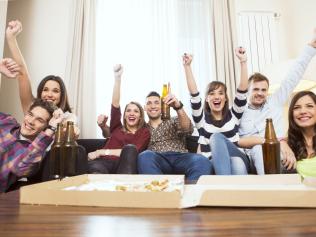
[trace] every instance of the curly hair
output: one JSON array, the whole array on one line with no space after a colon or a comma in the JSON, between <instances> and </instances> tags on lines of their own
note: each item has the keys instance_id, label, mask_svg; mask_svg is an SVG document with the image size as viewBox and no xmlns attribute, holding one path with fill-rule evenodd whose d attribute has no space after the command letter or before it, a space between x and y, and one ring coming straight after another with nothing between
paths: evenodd
<instances>
[{"instance_id":1,"label":"curly hair","mask_svg":"<svg viewBox=\"0 0 316 237\"><path fill-rule=\"evenodd\" d=\"M301 127L300 127L295 123L293 113L294 107L298 100L303 97L305 96L309 96L314 102L316 105L316 96L313 92L309 91L301 91L296 94L291 101L289 108L288 119L289 119L288 138L288 144L294 153L297 160L300 160L308 157L306 146L306 142L303 135ZM316 151L316 135L315 136L314 134L312 141L313 139L313 150ZM314 124L314 129L315 135L316 133L316 124Z\"/></svg>"}]
</instances>

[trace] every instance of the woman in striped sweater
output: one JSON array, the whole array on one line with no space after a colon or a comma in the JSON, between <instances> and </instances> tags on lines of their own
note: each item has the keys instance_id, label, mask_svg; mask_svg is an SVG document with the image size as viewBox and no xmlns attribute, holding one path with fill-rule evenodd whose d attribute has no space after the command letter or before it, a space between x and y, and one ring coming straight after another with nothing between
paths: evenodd
<instances>
[{"instance_id":1,"label":"woman in striped sweater","mask_svg":"<svg viewBox=\"0 0 316 237\"><path fill-rule=\"evenodd\" d=\"M240 120L247 102L248 77L247 62L247 56L244 48L240 47L235 50L236 55L239 60L241 68L241 76L240 81L233 103L232 108L229 108L229 100L227 94L227 89L224 83L217 81L210 82L207 87L205 98L204 109L202 106L202 99L198 90L191 68L191 63L193 59L192 55L184 54L183 61L187 84L191 97L192 116L199 133L199 145L198 152L211 159L214 169L216 175L246 174L252 171L250 161L244 152L238 148L239 135L238 131Z\"/></svg>"}]
</instances>

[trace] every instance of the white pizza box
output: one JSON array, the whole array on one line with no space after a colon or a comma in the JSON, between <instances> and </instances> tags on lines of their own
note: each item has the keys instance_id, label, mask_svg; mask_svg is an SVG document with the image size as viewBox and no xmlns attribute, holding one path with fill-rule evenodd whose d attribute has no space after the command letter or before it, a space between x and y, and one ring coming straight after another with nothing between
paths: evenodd
<instances>
[{"instance_id":1,"label":"white pizza box","mask_svg":"<svg viewBox=\"0 0 316 237\"><path fill-rule=\"evenodd\" d=\"M315 180L308 183L308 185L304 184L300 175L296 174L278 174L274 175L252 175L230 176L202 176L197 183L196 189L201 193L201 197L199 203L200 206L225 206L248 207L316 207L316 187L312 185L316 184Z\"/></svg>"},{"instance_id":2,"label":"white pizza box","mask_svg":"<svg viewBox=\"0 0 316 237\"><path fill-rule=\"evenodd\" d=\"M152 192L139 192L117 191L104 191L96 190L90 191L64 190L70 187L80 186L89 182L101 181L134 183L149 183L154 180L163 180L167 179L171 182L177 182L181 180L183 189L184 175L114 175L89 174L71 177L59 180L50 181L22 187L20 190L20 203L27 204L39 204L62 205L85 206L119 207L130 207L153 208L181 208L181 192L176 190L169 192L160 191Z\"/></svg>"},{"instance_id":3,"label":"white pizza box","mask_svg":"<svg viewBox=\"0 0 316 237\"><path fill-rule=\"evenodd\" d=\"M167 179L171 182L184 182L184 176L180 175L84 175L72 177L61 180L51 181L22 187L20 191L20 202L26 204L39 204L62 205L85 206L122 207L153 208L183 208L199 206L224 206L247 207L316 207L316 183L313 179L306 186L302 181L301 177L296 174L283 174L281 175L269 175L221 176L210 175L201 177L195 185L183 185L183 191L176 190L169 192L162 191L156 192L150 192L106 191L90 191L64 190L67 188L84 184L88 182L105 181L149 183L154 180L163 180Z\"/></svg>"}]
</instances>

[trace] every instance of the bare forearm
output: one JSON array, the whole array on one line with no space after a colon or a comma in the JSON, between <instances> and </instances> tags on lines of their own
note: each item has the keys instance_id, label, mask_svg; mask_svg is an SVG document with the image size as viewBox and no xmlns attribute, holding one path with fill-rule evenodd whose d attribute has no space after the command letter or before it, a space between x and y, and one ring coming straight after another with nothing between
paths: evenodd
<instances>
[{"instance_id":1,"label":"bare forearm","mask_svg":"<svg viewBox=\"0 0 316 237\"><path fill-rule=\"evenodd\" d=\"M186 79L188 88L191 95L192 94L196 94L198 91L195 79L193 75L193 73L191 67L192 66L184 66Z\"/></svg>"},{"instance_id":2,"label":"bare forearm","mask_svg":"<svg viewBox=\"0 0 316 237\"><path fill-rule=\"evenodd\" d=\"M248 137L244 137L240 138L239 142L238 140L238 145L243 148L251 148L256 145L260 145L264 143L264 138L256 136L250 136Z\"/></svg>"},{"instance_id":3,"label":"bare forearm","mask_svg":"<svg viewBox=\"0 0 316 237\"><path fill-rule=\"evenodd\" d=\"M112 98L112 105L117 108L119 107L120 103L120 93L121 79L116 78L114 84Z\"/></svg>"},{"instance_id":4,"label":"bare forearm","mask_svg":"<svg viewBox=\"0 0 316 237\"><path fill-rule=\"evenodd\" d=\"M32 94L31 84L29 75L26 64L17 42L15 38L7 38L8 43L10 51L14 60L20 65L21 69L19 75L17 76L19 87L19 91L20 99L22 107L24 114L26 113L34 98Z\"/></svg>"},{"instance_id":5,"label":"bare forearm","mask_svg":"<svg viewBox=\"0 0 316 237\"><path fill-rule=\"evenodd\" d=\"M240 82L238 88L238 89L244 91L248 89L248 74L247 61L242 61L244 62L240 62L241 69Z\"/></svg>"},{"instance_id":6,"label":"bare forearm","mask_svg":"<svg viewBox=\"0 0 316 237\"><path fill-rule=\"evenodd\" d=\"M98 154L99 157L104 156L117 156L119 157L121 153L122 149L99 149L101 150L97 150Z\"/></svg>"},{"instance_id":7,"label":"bare forearm","mask_svg":"<svg viewBox=\"0 0 316 237\"><path fill-rule=\"evenodd\" d=\"M186 113L182 107L181 109L177 110L177 113L181 130L186 132L191 130L192 128L192 126L191 121Z\"/></svg>"}]
</instances>

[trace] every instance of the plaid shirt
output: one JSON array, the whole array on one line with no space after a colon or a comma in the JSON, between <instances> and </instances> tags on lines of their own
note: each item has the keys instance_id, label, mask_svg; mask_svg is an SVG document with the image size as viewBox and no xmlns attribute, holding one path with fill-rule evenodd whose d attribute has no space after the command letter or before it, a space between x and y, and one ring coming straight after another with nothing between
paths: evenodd
<instances>
[{"instance_id":1,"label":"plaid shirt","mask_svg":"<svg viewBox=\"0 0 316 237\"><path fill-rule=\"evenodd\" d=\"M15 119L11 116L0 112L0 193L6 191L9 185L9 177L13 177L16 181L17 177L21 177L26 176L31 173L34 166L41 161L46 149L53 140L53 137L48 136L42 131L33 141L27 140L20 140L20 126Z\"/></svg>"}]
</instances>

